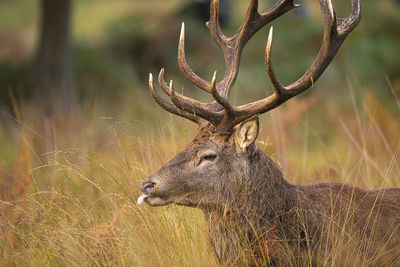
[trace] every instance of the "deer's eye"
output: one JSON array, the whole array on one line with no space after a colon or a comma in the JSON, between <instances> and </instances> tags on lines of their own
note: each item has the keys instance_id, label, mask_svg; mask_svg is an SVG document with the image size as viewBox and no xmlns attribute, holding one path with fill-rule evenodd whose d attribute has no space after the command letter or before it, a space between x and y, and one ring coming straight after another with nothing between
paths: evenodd
<instances>
[{"instance_id":1,"label":"deer's eye","mask_svg":"<svg viewBox=\"0 0 400 267\"><path fill-rule=\"evenodd\" d=\"M204 161L202 160L212 161L216 159L217 155L213 154L209 154L211 155L206 155L202 156L201 160Z\"/></svg>"},{"instance_id":2,"label":"deer's eye","mask_svg":"<svg viewBox=\"0 0 400 267\"><path fill-rule=\"evenodd\" d=\"M208 154L204 154L200 156L199 155L199 159L197 165L198 166L202 164L213 162L217 157L217 155L213 153L206 153Z\"/></svg>"}]
</instances>

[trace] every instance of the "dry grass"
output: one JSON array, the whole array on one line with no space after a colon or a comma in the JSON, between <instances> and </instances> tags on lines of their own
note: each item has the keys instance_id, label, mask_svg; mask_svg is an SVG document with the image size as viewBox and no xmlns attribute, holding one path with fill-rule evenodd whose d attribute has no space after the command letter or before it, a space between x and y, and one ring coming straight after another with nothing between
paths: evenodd
<instances>
[{"instance_id":1,"label":"dry grass","mask_svg":"<svg viewBox=\"0 0 400 267\"><path fill-rule=\"evenodd\" d=\"M72 116L42 120L26 110L16 117L19 122L9 134L15 148L13 160L7 162L1 174L0 193L0 258L3 266L104 266L217 266L217 261L209 244L202 212L195 209L173 206L158 208L136 205L136 199L140 193L138 189L139 182L163 164L182 148L190 138L193 128L189 123L165 115L163 124L125 121L114 119L103 119L100 115L89 117L79 113ZM353 111L346 111L328 101L319 104L320 96L312 96L293 102L263 117L261 136L258 141L260 148L268 152L281 167L290 182L304 184L319 181L338 181L360 186L364 188L399 187L400 111L390 112L371 94L365 93L360 105L353 103ZM337 266L374 265L374 259L368 259L357 253L356 244L349 250L347 239L347 229L333 230L329 232L334 235L333 249L326 254L326 262L332 262Z\"/></svg>"}]
</instances>

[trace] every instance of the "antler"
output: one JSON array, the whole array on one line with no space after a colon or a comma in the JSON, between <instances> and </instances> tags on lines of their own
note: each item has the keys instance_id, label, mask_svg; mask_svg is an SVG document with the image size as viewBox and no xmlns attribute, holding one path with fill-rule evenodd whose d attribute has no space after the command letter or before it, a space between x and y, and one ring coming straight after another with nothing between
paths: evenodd
<instances>
[{"instance_id":1,"label":"antler","mask_svg":"<svg viewBox=\"0 0 400 267\"><path fill-rule=\"evenodd\" d=\"M346 37L358 23L361 17L360 0L352 0L352 11L349 17L342 18L337 15L332 6L331 0L319 0L324 24L324 35L321 47L315 60L305 74L293 83L287 86L283 86L275 75L271 61L272 35L273 31L271 27L266 48L265 64L268 75L274 87L274 94L264 99L238 107L232 106L229 102L229 94L238 74L241 53L248 40L265 25L292 9L300 6L291 0L281 0L266 12L262 14L258 13L258 0L251 0L246 16L237 33L231 37L226 37L221 31L218 19L219 13L219 0L213 0L210 9L210 19L206 24L213 38L223 53L225 62L225 74L222 80L217 83L215 72L211 83L206 81L193 72L186 62L184 47L184 23L182 26L178 51L178 62L181 70L188 80L201 89L211 94L216 102L203 103L176 93L173 88L172 81L168 87L164 79L164 68L159 73L159 85L170 98L174 105L164 100L155 92L153 83L150 77L150 87L153 97L165 110L189 119L199 124L208 121L221 131L229 131L237 124L246 119L255 115L264 113L278 106L312 86L331 62Z\"/></svg>"}]
</instances>

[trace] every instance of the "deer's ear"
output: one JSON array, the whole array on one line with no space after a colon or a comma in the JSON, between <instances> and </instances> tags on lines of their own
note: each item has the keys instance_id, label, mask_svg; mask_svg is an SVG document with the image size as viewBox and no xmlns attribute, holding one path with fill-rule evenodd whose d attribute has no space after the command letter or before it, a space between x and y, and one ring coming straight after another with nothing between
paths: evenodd
<instances>
[{"instance_id":1,"label":"deer's ear","mask_svg":"<svg viewBox=\"0 0 400 267\"><path fill-rule=\"evenodd\" d=\"M258 135L259 129L259 121L258 116L254 116L241 123L235 132L235 140L236 146L240 152L245 152L255 141Z\"/></svg>"}]
</instances>

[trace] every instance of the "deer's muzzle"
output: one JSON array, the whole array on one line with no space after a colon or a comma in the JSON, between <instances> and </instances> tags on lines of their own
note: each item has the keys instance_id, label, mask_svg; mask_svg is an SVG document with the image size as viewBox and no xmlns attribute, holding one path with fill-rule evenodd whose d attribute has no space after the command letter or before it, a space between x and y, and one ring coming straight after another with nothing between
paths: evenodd
<instances>
[{"instance_id":1,"label":"deer's muzzle","mask_svg":"<svg viewBox=\"0 0 400 267\"><path fill-rule=\"evenodd\" d=\"M137 202L140 206L146 198L150 197L150 196L154 191L154 189L155 183L151 182L144 182L140 184L140 190L145 194L143 194L138 198Z\"/></svg>"}]
</instances>

